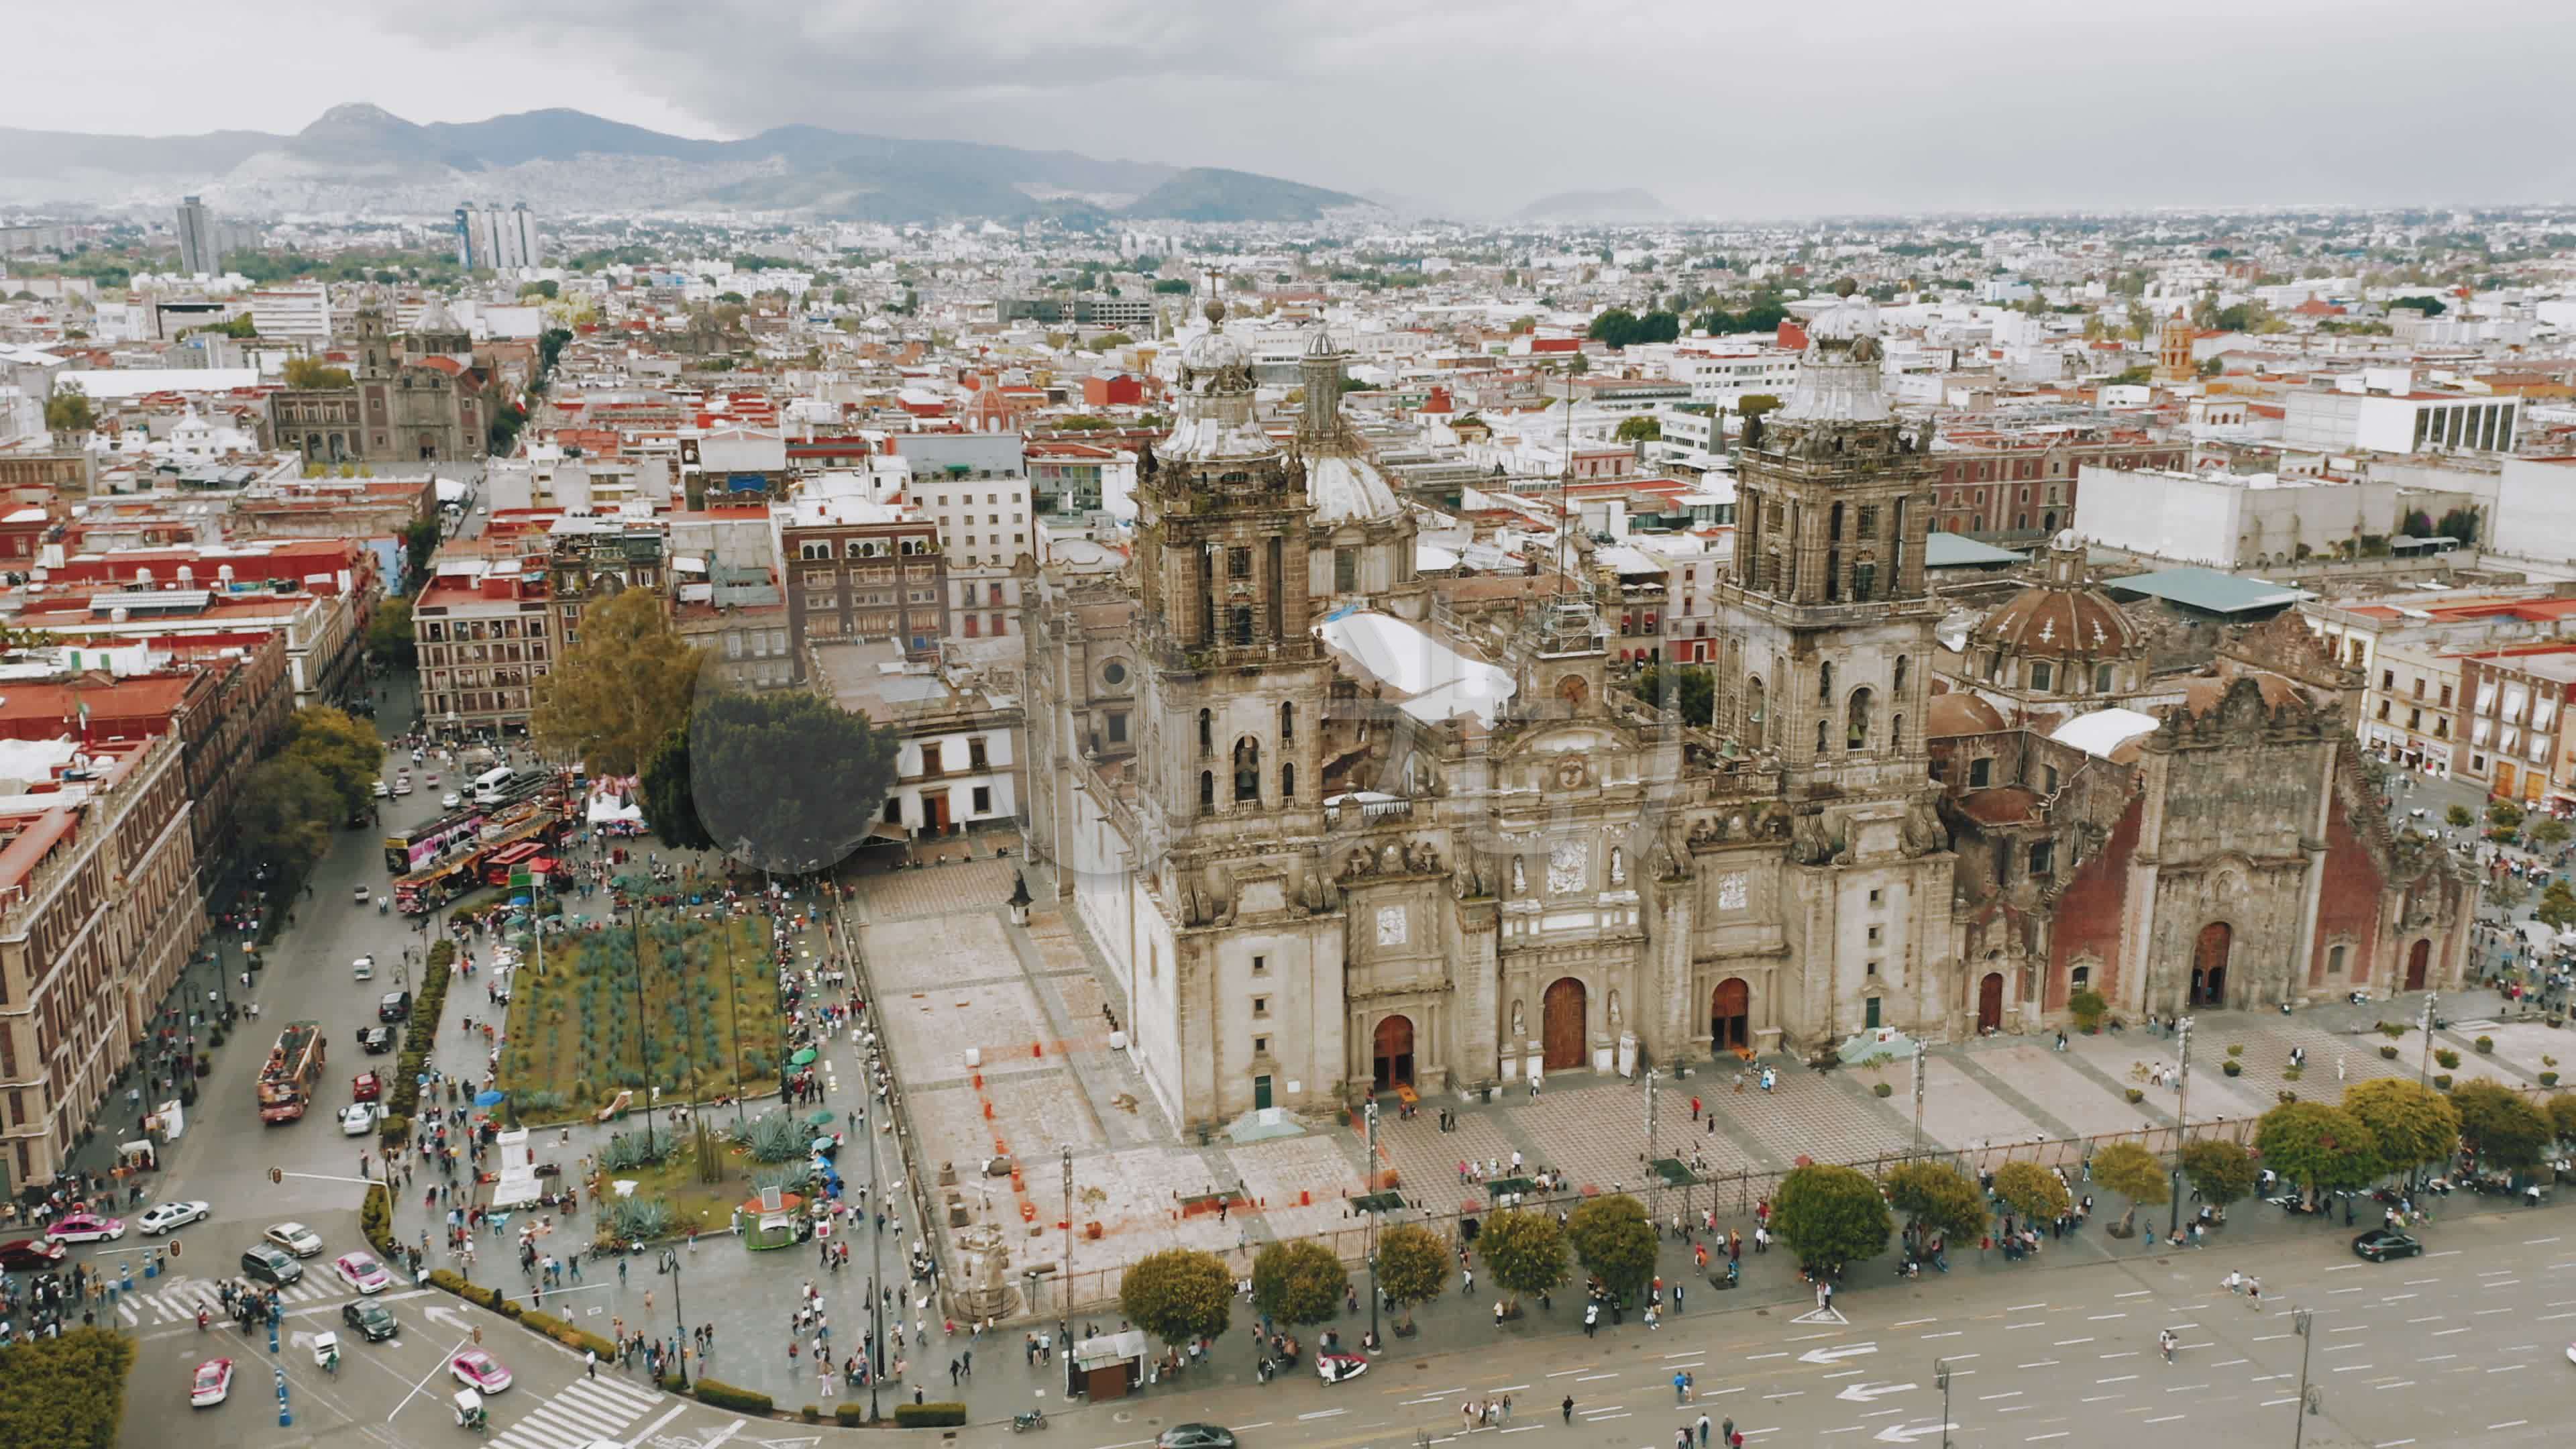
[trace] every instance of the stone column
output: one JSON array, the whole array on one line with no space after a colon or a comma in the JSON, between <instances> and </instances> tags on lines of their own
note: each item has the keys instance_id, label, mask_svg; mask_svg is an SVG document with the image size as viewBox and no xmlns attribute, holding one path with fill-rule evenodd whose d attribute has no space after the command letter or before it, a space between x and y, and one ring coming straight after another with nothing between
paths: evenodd
<instances>
[{"instance_id":1,"label":"stone column","mask_svg":"<svg viewBox=\"0 0 2576 1449\"><path fill-rule=\"evenodd\" d=\"M1694 881L1653 882L1657 906L1656 929L1647 958L1658 978L1652 983L1657 1007L1650 1020L1649 1040L1656 1062L1670 1064L1696 1056L1692 1011L1698 983L1694 980L1692 942Z\"/></svg>"},{"instance_id":2,"label":"stone column","mask_svg":"<svg viewBox=\"0 0 2576 1449\"><path fill-rule=\"evenodd\" d=\"M1455 953L1452 959L1452 1010L1442 1018L1451 1035L1446 1041L1444 1054L1462 1085L1494 1081L1499 1074L1500 1032L1508 1024L1498 1016L1502 987L1498 954L1498 912L1493 902L1458 903L1454 908ZM1535 1021L1536 1002L1527 1008Z\"/></svg>"}]
</instances>

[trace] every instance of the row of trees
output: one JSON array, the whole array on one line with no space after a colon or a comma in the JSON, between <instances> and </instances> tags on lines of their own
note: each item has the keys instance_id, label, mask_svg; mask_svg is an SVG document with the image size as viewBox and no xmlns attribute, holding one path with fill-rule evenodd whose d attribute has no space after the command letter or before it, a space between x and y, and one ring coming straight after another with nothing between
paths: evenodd
<instances>
[{"instance_id":1,"label":"row of trees","mask_svg":"<svg viewBox=\"0 0 2576 1449\"><path fill-rule=\"evenodd\" d=\"M1489 1278L1514 1314L1523 1298L1553 1293L1569 1281L1575 1261L1612 1293L1633 1297L1644 1289L1656 1269L1657 1235L1636 1197L1614 1194L1579 1206L1563 1223L1546 1211L1501 1210L1485 1218L1475 1244ZM1235 1281L1225 1263L1213 1253L1173 1248L1131 1264L1121 1286L1121 1309L1130 1322L1169 1345L1225 1334L1229 1326ZM1253 1304L1261 1314L1288 1326L1314 1325L1332 1317L1352 1292L1348 1271L1330 1249L1316 1240L1269 1244L1256 1258L1252 1274ZM1418 1223L1390 1225L1377 1237L1376 1285L1409 1322L1412 1308L1441 1294L1457 1259L1452 1242Z\"/></svg>"},{"instance_id":2,"label":"row of trees","mask_svg":"<svg viewBox=\"0 0 2576 1449\"><path fill-rule=\"evenodd\" d=\"M626 590L585 610L579 641L539 684L530 732L548 752L585 761L596 774L639 776L640 801L656 836L675 848L718 849L773 869L804 870L834 864L868 834L896 777L897 734L804 691L742 694L701 671L713 661L675 633L650 590Z\"/></svg>"},{"instance_id":3,"label":"row of trees","mask_svg":"<svg viewBox=\"0 0 2576 1449\"><path fill-rule=\"evenodd\" d=\"M251 769L236 805L241 847L251 859L272 864L279 890L290 893L328 849L331 833L344 819L367 812L382 760L382 744L372 724L325 705L296 710L277 750Z\"/></svg>"}]
</instances>

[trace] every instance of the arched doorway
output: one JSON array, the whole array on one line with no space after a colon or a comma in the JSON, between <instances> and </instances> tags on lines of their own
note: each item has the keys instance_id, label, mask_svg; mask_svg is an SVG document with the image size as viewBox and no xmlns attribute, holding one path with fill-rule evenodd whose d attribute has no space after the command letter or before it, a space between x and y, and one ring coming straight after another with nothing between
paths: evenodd
<instances>
[{"instance_id":1,"label":"arched doorway","mask_svg":"<svg viewBox=\"0 0 2576 1449\"><path fill-rule=\"evenodd\" d=\"M2429 971L2430 939L2422 939L2413 944L2409 954L2405 978L2405 990L2412 992L2425 990Z\"/></svg>"},{"instance_id":2,"label":"arched doorway","mask_svg":"<svg viewBox=\"0 0 2576 1449\"><path fill-rule=\"evenodd\" d=\"M2002 1027L2005 987L2004 976L1999 972L1989 972L1982 979L1979 992L1978 1013L1978 1028L1981 1032L1998 1031Z\"/></svg>"},{"instance_id":3,"label":"arched doorway","mask_svg":"<svg viewBox=\"0 0 2576 1449\"><path fill-rule=\"evenodd\" d=\"M1373 1088L1382 1093L1411 1082L1414 1075L1414 1025L1407 1016L1390 1014L1376 1025L1373 1040Z\"/></svg>"},{"instance_id":4,"label":"arched doorway","mask_svg":"<svg viewBox=\"0 0 2576 1449\"><path fill-rule=\"evenodd\" d=\"M1749 1012L1749 987L1741 977L1730 977L1716 986L1712 999L1710 1028L1713 1054L1747 1049L1750 1045Z\"/></svg>"},{"instance_id":5,"label":"arched doorway","mask_svg":"<svg viewBox=\"0 0 2576 1449\"><path fill-rule=\"evenodd\" d=\"M1544 1068L1550 1072L1582 1068L1587 1064L1587 990L1580 980L1568 977L1559 979L1546 989L1543 999Z\"/></svg>"},{"instance_id":6,"label":"arched doorway","mask_svg":"<svg viewBox=\"0 0 2576 1449\"><path fill-rule=\"evenodd\" d=\"M2223 1006L2225 1002L2225 978L2232 941L2232 930L2227 924L2214 922L2204 927L2199 934L2194 948L2189 1003L2193 1005Z\"/></svg>"}]
</instances>

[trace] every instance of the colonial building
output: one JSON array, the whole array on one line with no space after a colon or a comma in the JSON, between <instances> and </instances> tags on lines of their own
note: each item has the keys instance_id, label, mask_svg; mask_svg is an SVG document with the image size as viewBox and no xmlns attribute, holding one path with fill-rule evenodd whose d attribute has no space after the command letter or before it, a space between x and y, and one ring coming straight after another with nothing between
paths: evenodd
<instances>
[{"instance_id":1,"label":"colonial building","mask_svg":"<svg viewBox=\"0 0 2576 1449\"><path fill-rule=\"evenodd\" d=\"M348 387L279 390L268 397L270 433L279 447L299 451L312 463L472 460L487 455L487 434L497 406L493 381L474 360L469 334L434 300L397 346L380 304L370 299L353 313L348 344L355 366Z\"/></svg>"},{"instance_id":2,"label":"colonial building","mask_svg":"<svg viewBox=\"0 0 2576 1449\"><path fill-rule=\"evenodd\" d=\"M2075 956L2137 1003L2173 1001L2203 914L2182 899L2149 916L2092 903L2058 950L2051 897L2022 905L2026 944L1993 966L1992 828L1972 810L1949 822L1931 729L1937 615L1923 575L1940 465L1884 396L1876 308L1850 294L1814 321L1793 398L1748 431L1732 572L1708 591L1718 690L1710 729L1630 695L1613 663L1590 541L1570 533L1561 565L1528 592L1465 617L1410 571L1411 516L1383 505L1314 377L1293 432L1259 424L1250 358L1217 309L1181 350L1174 431L1140 455L1135 554L1124 574L1056 561L1024 591L1030 847L1102 950L1128 1006L1122 1024L1149 1090L1181 1121L1208 1128L1269 1106L1322 1112L1399 1085L1469 1087L1763 1050L1821 1053L1874 1026L1938 1037L2038 1025L2060 1010ZM2346 973L2387 957L2419 920L2466 921L2462 891L2392 842L2306 719L2174 736L2175 776L2239 770L2299 799L2263 802L2259 892L2280 891L2342 827L2395 893L2390 905L2359 871L2306 876ZM2107 629L2066 656L2085 667L2074 694L2137 687L2133 642ZM2283 960L2301 928L2297 889L2243 922L2247 954ZM2057 645L2054 603L1995 633L2026 653ZM2122 788L2107 767L2085 777L2085 799L2117 821ZM2068 841L2038 863L2067 878L2096 850ZM1962 692L1946 698L2020 741L1994 706ZM1316 339L1306 365L1339 371L1328 341ZM2244 971L2229 1000L2269 1000ZM2437 970L2458 969L2445 933Z\"/></svg>"}]
</instances>

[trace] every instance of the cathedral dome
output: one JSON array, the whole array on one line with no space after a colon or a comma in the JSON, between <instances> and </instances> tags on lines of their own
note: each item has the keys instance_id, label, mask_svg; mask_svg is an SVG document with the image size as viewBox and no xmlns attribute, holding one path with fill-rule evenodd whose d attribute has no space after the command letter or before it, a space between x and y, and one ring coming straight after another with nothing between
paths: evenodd
<instances>
[{"instance_id":1,"label":"cathedral dome","mask_svg":"<svg viewBox=\"0 0 2576 1449\"><path fill-rule=\"evenodd\" d=\"M2138 637L2135 628L2109 596L2095 589L2042 584L2026 589L1982 620L1970 634L1973 641L2024 656L2047 658L2106 658L2126 655L2134 650Z\"/></svg>"},{"instance_id":2,"label":"cathedral dome","mask_svg":"<svg viewBox=\"0 0 2576 1449\"><path fill-rule=\"evenodd\" d=\"M1314 507L1313 521L1319 525L1336 525L1348 522L1369 523L1403 516L1406 510L1378 469L1364 459L1340 453L1322 453L1308 459L1307 488Z\"/></svg>"},{"instance_id":3,"label":"cathedral dome","mask_svg":"<svg viewBox=\"0 0 2576 1449\"><path fill-rule=\"evenodd\" d=\"M1182 347L1179 360L1183 386L1192 390L1203 390L1212 382L1231 382L1239 375L1242 385L1249 386L1250 353L1240 341L1222 331L1226 310L1223 303L1212 299L1207 303L1203 314L1210 324L1207 331L1191 338Z\"/></svg>"}]
</instances>

